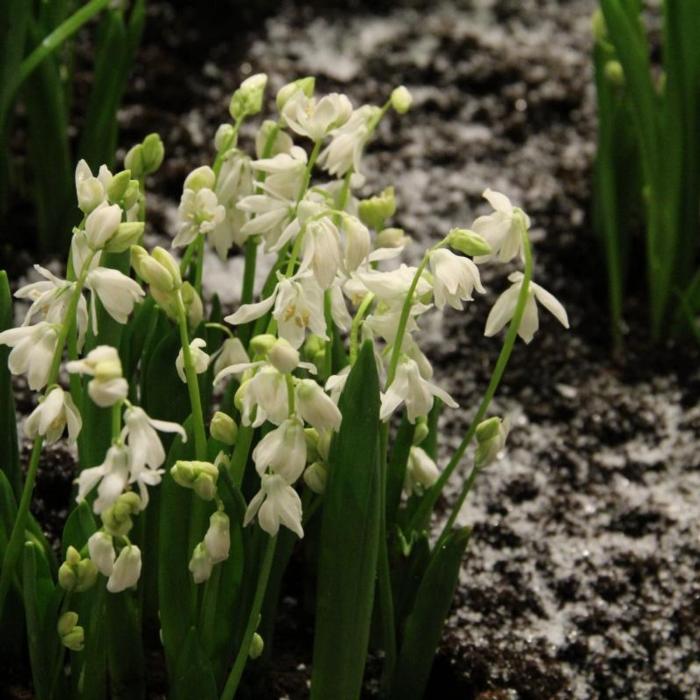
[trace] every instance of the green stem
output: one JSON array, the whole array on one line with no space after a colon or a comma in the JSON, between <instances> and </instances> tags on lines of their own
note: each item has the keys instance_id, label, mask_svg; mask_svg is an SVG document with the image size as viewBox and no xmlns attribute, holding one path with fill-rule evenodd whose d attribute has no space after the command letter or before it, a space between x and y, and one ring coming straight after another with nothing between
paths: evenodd
<instances>
[{"instance_id":1,"label":"green stem","mask_svg":"<svg viewBox=\"0 0 700 700\"><path fill-rule=\"evenodd\" d=\"M359 335L363 320L366 313L374 299L374 293L367 293L363 299L353 319L350 337L350 364L354 366L359 350Z\"/></svg>"},{"instance_id":2,"label":"green stem","mask_svg":"<svg viewBox=\"0 0 700 700\"><path fill-rule=\"evenodd\" d=\"M196 246L195 251L196 256L195 279L194 285L197 292L201 297L202 290L203 268L204 264L205 246L204 236L199 234L195 242Z\"/></svg>"},{"instance_id":3,"label":"green stem","mask_svg":"<svg viewBox=\"0 0 700 700\"><path fill-rule=\"evenodd\" d=\"M248 304L252 302L253 296L255 278L257 255L258 241L256 237L251 237L245 242L244 249L244 270L241 297L241 304Z\"/></svg>"},{"instance_id":4,"label":"green stem","mask_svg":"<svg viewBox=\"0 0 700 700\"><path fill-rule=\"evenodd\" d=\"M2 564L2 572L0 576L0 619L2 616L5 601L21 550L37 473L40 455L43 445L43 436L38 436L34 441L28 469L14 524ZM95 251L86 258L79 276L73 288L72 293L57 340L47 379L47 387L53 386L57 380L64 348L69 333L75 322L77 308Z\"/></svg>"},{"instance_id":5,"label":"green stem","mask_svg":"<svg viewBox=\"0 0 700 700\"><path fill-rule=\"evenodd\" d=\"M119 401L112 406L111 424L112 440L114 441L118 440L121 432L122 406L123 401Z\"/></svg>"},{"instance_id":6,"label":"green stem","mask_svg":"<svg viewBox=\"0 0 700 700\"><path fill-rule=\"evenodd\" d=\"M18 89L37 67L67 39L80 29L83 25L107 6L110 0L91 0L63 22L44 38L41 42L22 62L16 74L11 78L8 86L3 92L5 98L0 106L0 129L4 123L6 114Z\"/></svg>"},{"instance_id":7,"label":"green stem","mask_svg":"<svg viewBox=\"0 0 700 700\"><path fill-rule=\"evenodd\" d=\"M260 613L265 596L269 577L275 553L277 538L272 536L268 540L258 580L257 588L248 621L238 653L221 696L221 700L233 700L246 664L253 635L257 627Z\"/></svg>"},{"instance_id":8,"label":"green stem","mask_svg":"<svg viewBox=\"0 0 700 700\"><path fill-rule=\"evenodd\" d=\"M202 407L199 388L199 384L190 349L186 310L179 290L176 297L178 321L185 373L192 412L195 443L196 460L206 460L207 452L207 441Z\"/></svg>"},{"instance_id":9,"label":"green stem","mask_svg":"<svg viewBox=\"0 0 700 700\"><path fill-rule=\"evenodd\" d=\"M483 420L508 364L519 330L529 293L533 265L529 239L524 225L522 235L525 260L524 274L513 317L509 325L503 345L492 374L486 392L470 425L466 434L447 465L436 482L425 495L414 515L410 522L409 532L414 529L422 529L427 521L442 490L461 460L467 448L474 437L478 424ZM471 474L461 491L469 493Z\"/></svg>"}]
</instances>

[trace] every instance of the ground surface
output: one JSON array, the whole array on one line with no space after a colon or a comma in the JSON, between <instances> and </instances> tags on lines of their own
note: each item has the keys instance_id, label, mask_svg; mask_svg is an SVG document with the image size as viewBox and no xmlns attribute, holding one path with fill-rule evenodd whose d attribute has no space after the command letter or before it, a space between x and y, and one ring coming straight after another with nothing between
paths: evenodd
<instances>
[{"instance_id":1,"label":"ground surface","mask_svg":"<svg viewBox=\"0 0 700 700\"><path fill-rule=\"evenodd\" d=\"M694 698L700 683L700 654L696 632L700 618L700 424L698 355L690 348L668 346L652 352L643 330L644 317L633 302L628 312L631 329L623 358L612 360L607 344L604 273L590 225L590 174L596 123L589 60L591 1L431 3L377 12L282 7L264 23L252 15L239 27L219 21L203 36L208 18L154 2L140 67L121 115L124 145L155 129L163 135L168 153L164 170L154 179L150 221L157 236L170 231L183 176L193 167L210 160L210 138L240 77L260 70L269 73L273 90L295 76L317 74L319 91L344 90L356 101L382 102L393 86L405 82L417 99L410 115L385 122L366 162L369 190L395 184L400 208L396 221L422 243L440 237L453 225L469 223L482 206L478 196L487 185L507 193L533 216L537 280L559 297L568 309L572 328L566 333L548 317L530 347L519 344L493 410L509 416L513 427L506 456L480 477L460 520L474 527L469 554L433 675L430 698ZM506 284L502 272L484 275L490 295L464 314L451 313L427 325L425 337L440 380L466 410L444 414L445 456L458 440L487 381L500 344L481 335L487 309ZM310 652L297 649L309 632L292 595L285 602L279 654L268 697L304 697ZM66 462L59 454L38 485L48 521L63 517L52 505L67 479L52 475ZM237 297L239 263L221 266L213 257L207 279L232 304Z\"/></svg>"}]
</instances>

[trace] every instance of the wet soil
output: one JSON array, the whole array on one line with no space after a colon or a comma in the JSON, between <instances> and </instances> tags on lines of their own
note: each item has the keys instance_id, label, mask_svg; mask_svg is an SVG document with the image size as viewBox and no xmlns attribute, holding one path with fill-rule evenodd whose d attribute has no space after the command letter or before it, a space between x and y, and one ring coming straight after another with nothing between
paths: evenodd
<instances>
[{"instance_id":1,"label":"wet soil","mask_svg":"<svg viewBox=\"0 0 700 700\"><path fill-rule=\"evenodd\" d=\"M414 109L404 117L385 120L366 161L368 193L394 183L400 205L395 221L414 236L420 247L483 211L479 193L487 186L506 192L533 217L537 281L558 296L569 312L572 327L567 333L543 312L540 332L529 346L518 344L493 408L513 425L506 455L481 476L459 519L474 531L426 697L488 700L562 698L696 698L700 684L700 650L696 631L700 622L700 355L690 341L649 343L642 298L630 298L624 351L615 357L609 349L604 269L591 224L591 171L595 139L595 102L589 57L591 0L485 0L471 3L365 3L266 7L238 22L230 9L192 11L163 2L150 3L148 31L120 120L124 147L154 129L162 133L168 154L164 168L153 179L149 204L150 229L155 238L173 233L173 215L185 173L211 158L210 141L217 123L225 117L229 95L242 77L261 70L270 74L271 92L294 77L315 73L320 91L342 90L356 102L382 102L396 84L405 83L415 96ZM464 407L442 416L443 458L459 440L487 382L500 344L481 335L487 310L507 284L501 270L484 274L489 296L464 312L432 317L423 334L439 380ZM258 698L306 698L310 658L310 622L291 583L282 604L276 654ZM49 530L65 516L65 474L71 459L48 454L39 479L36 513ZM231 304L237 298L240 261L221 266L213 257L208 282ZM443 519L460 486L454 482L440 505ZM637 261L631 278L642 276L642 263Z\"/></svg>"}]
</instances>

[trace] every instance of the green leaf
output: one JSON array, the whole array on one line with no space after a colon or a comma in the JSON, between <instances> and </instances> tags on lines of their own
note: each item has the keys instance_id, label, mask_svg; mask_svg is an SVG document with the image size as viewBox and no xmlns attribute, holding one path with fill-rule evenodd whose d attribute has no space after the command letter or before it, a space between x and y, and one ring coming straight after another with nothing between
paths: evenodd
<instances>
[{"instance_id":1,"label":"green leaf","mask_svg":"<svg viewBox=\"0 0 700 700\"><path fill-rule=\"evenodd\" d=\"M423 697L444 622L450 607L458 579L462 559L469 537L469 529L456 529L448 535L440 549L434 553L418 590L415 605L407 620L397 665L391 686L390 699L395 700L419 700Z\"/></svg>"},{"instance_id":2,"label":"green leaf","mask_svg":"<svg viewBox=\"0 0 700 700\"><path fill-rule=\"evenodd\" d=\"M96 532L97 526L88 501L82 500L73 510L69 516L64 527L62 539L62 550L63 558L65 559L68 547L72 546L79 551L85 546L90 536Z\"/></svg>"},{"instance_id":3,"label":"green leaf","mask_svg":"<svg viewBox=\"0 0 700 700\"><path fill-rule=\"evenodd\" d=\"M20 496L21 483L18 448L17 422L11 374L8 368L9 347L2 345L0 349L0 469L7 477L16 497ZM0 273L0 332L13 326L13 314L12 297L6 272L3 269Z\"/></svg>"},{"instance_id":4,"label":"green leaf","mask_svg":"<svg viewBox=\"0 0 700 700\"><path fill-rule=\"evenodd\" d=\"M216 684L210 662L204 653L199 642L196 629L192 626L188 631L180 654L178 658L170 695L171 700L191 700L195 698L199 700L217 700L218 696Z\"/></svg>"},{"instance_id":5,"label":"green leaf","mask_svg":"<svg viewBox=\"0 0 700 700\"><path fill-rule=\"evenodd\" d=\"M107 595L106 601L107 642L108 664L110 684L110 699L115 700L137 700L145 698L145 668L141 624L135 597L129 590L120 593Z\"/></svg>"},{"instance_id":6,"label":"green leaf","mask_svg":"<svg viewBox=\"0 0 700 700\"><path fill-rule=\"evenodd\" d=\"M386 515L387 529L391 528L395 521L396 515L400 502L405 476L407 463L415 430L415 425L410 423L405 413L404 413L394 441L387 467L387 478Z\"/></svg>"},{"instance_id":7,"label":"green leaf","mask_svg":"<svg viewBox=\"0 0 700 700\"><path fill-rule=\"evenodd\" d=\"M379 420L379 384L372 345L366 342L349 376L339 404L343 417L341 428L332 445L329 460L329 478L324 496L318 576L317 601L311 696L312 700L354 700L359 698L367 654L375 584L380 525Z\"/></svg>"}]
</instances>

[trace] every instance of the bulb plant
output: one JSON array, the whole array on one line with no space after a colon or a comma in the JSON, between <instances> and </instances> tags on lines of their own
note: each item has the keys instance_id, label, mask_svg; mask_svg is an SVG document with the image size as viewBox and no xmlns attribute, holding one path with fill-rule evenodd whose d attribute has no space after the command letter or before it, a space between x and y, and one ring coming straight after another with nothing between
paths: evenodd
<instances>
[{"instance_id":1,"label":"bulb plant","mask_svg":"<svg viewBox=\"0 0 700 700\"><path fill-rule=\"evenodd\" d=\"M626 291L635 274L634 233L641 227L644 231L644 253L650 329L655 339L688 323L700 339L696 318L700 305L700 274L697 261L700 224L700 48L697 41L700 30L700 12L696 2L662 1L663 38L661 66L652 66L650 44L641 18L641 0L602 0L594 19L594 59L598 104L599 130L594 192L595 224L602 237L607 264L612 330L616 345L620 348L623 308Z\"/></svg>"},{"instance_id":2,"label":"bulb plant","mask_svg":"<svg viewBox=\"0 0 700 700\"><path fill-rule=\"evenodd\" d=\"M244 677L272 655L274 626L285 571L295 548L303 549L308 568L303 582L315 609L311 698L359 698L369 650L382 652L381 693L390 698L422 697L470 533L456 518L478 474L496 459L506 442L508 422L488 411L518 336L528 344L538 329L538 304L568 328L564 307L534 280L528 216L500 193L487 189L483 195L494 210L466 228L455 227L426 250L415 266L399 262L410 236L390 223L397 206L392 187L365 199L355 193L364 184L363 153L382 119L408 112L412 96L403 86L394 90L384 105L354 107L344 94L315 95L314 78L297 79L276 93L277 117L262 121L248 150L239 141L240 126L263 111L266 75L254 75L243 82L230 101L231 120L216 131L214 163L197 167L185 179L172 249L143 247L146 177L160 166L164 148L155 134L130 150L120 173L77 165L75 183L82 223L73 230L65 280L38 266L40 280L21 287L14 295L29 304L21 326L11 327L9 288L4 277L1 314L3 444L0 609L11 638L26 639L37 698L144 696L144 642L154 630L165 657L171 697L235 698ZM434 381L432 365L418 344L421 319L435 309L462 309L483 292L480 267L506 264L510 282L489 313L484 334L497 337L506 328L497 362L465 436L444 467L438 467L438 417L443 406L456 411L458 403ZM60 439L76 444L79 464L75 494L57 562L29 508L43 448ZM240 249L245 257L240 306L225 316L217 297L202 299L207 247L223 259ZM22 429L33 445L23 484L19 474L10 374L23 375L39 398ZM430 537L433 512L448 480L454 476L462 488L435 540ZM275 260L259 295L254 293L255 272L261 250Z\"/></svg>"}]
</instances>

